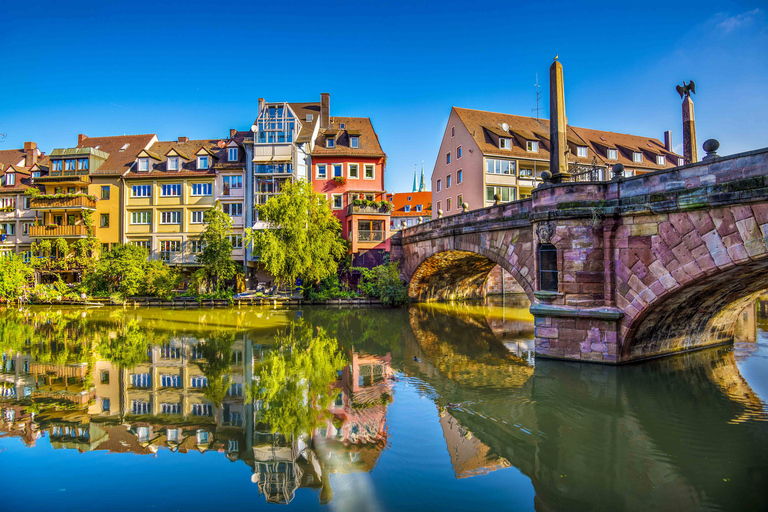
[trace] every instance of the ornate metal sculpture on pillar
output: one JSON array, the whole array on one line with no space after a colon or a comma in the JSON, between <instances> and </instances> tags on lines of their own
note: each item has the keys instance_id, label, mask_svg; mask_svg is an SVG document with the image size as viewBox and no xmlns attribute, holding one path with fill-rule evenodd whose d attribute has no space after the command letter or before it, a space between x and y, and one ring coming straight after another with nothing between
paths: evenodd
<instances>
[{"instance_id":1,"label":"ornate metal sculpture on pillar","mask_svg":"<svg viewBox=\"0 0 768 512\"><path fill-rule=\"evenodd\" d=\"M678 85L675 87L683 100L682 104L683 124L683 153L685 165L698 162L693 102L690 96L691 93L695 94L695 83L691 80L687 85L684 81L682 86Z\"/></svg>"}]
</instances>

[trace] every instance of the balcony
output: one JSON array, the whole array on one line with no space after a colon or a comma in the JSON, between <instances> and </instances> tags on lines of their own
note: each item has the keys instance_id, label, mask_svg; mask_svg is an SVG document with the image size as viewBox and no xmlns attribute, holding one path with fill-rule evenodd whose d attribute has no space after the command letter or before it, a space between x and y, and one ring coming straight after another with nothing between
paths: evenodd
<instances>
[{"instance_id":1,"label":"balcony","mask_svg":"<svg viewBox=\"0 0 768 512\"><path fill-rule=\"evenodd\" d=\"M30 227L29 235L32 237L42 238L65 237L85 237L88 235L86 226L82 224L77 225L57 225L35 226Z\"/></svg>"},{"instance_id":2,"label":"balcony","mask_svg":"<svg viewBox=\"0 0 768 512\"><path fill-rule=\"evenodd\" d=\"M358 233L357 241L363 243L379 243L384 242L386 234L385 230L359 230Z\"/></svg>"},{"instance_id":3,"label":"balcony","mask_svg":"<svg viewBox=\"0 0 768 512\"><path fill-rule=\"evenodd\" d=\"M347 209L347 216L354 215L373 215L390 216L390 209L389 205L384 206L380 206L358 205L350 204Z\"/></svg>"},{"instance_id":4,"label":"balcony","mask_svg":"<svg viewBox=\"0 0 768 512\"><path fill-rule=\"evenodd\" d=\"M62 197L58 198L40 197L33 197L30 202L30 208L38 210L71 209L96 209L96 200L85 196L75 196L73 197Z\"/></svg>"}]
</instances>

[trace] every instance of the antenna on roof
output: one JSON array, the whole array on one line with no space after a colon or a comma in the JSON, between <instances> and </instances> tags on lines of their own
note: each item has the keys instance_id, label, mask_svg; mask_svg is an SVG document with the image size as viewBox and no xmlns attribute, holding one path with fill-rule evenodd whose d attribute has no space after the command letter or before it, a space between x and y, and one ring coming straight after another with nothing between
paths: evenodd
<instances>
[{"instance_id":1,"label":"antenna on roof","mask_svg":"<svg viewBox=\"0 0 768 512\"><path fill-rule=\"evenodd\" d=\"M531 109L532 112L536 111L536 119L539 120L539 113L540 109L539 105L541 98L543 94L543 91L541 91L541 87L538 80L538 75L536 72L536 83L533 85L536 89L536 107Z\"/></svg>"}]
</instances>

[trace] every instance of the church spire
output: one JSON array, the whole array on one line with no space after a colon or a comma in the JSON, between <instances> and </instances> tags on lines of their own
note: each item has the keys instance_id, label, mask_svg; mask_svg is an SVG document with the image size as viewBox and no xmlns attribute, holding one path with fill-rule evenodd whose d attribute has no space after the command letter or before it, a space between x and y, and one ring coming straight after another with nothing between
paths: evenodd
<instances>
[{"instance_id":1,"label":"church spire","mask_svg":"<svg viewBox=\"0 0 768 512\"><path fill-rule=\"evenodd\" d=\"M422 160L421 178L418 192L425 192L426 190L425 178L424 173L424 164Z\"/></svg>"},{"instance_id":2,"label":"church spire","mask_svg":"<svg viewBox=\"0 0 768 512\"><path fill-rule=\"evenodd\" d=\"M413 192L417 192L418 191L417 184L417 173L418 175L417 168L418 170L417 165L416 163L414 166L414 177L413 188Z\"/></svg>"}]
</instances>

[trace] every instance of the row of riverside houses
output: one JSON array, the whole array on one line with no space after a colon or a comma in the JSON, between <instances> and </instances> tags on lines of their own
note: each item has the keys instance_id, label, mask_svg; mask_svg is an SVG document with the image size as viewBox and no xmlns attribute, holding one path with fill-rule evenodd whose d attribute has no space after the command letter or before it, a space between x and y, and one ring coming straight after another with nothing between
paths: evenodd
<instances>
[{"instance_id":1,"label":"row of riverside houses","mask_svg":"<svg viewBox=\"0 0 768 512\"><path fill-rule=\"evenodd\" d=\"M452 107L431 178L432 217L436 219L441 209L445 216L461 213L463 204L468 203L468 210L482 209L494 204L496 194L502 203L530 197L532 190L541 183L541 172L549 170L549 120L515 115ZM671 131L664 132L664 143L654 138L567 126L568 157L570 168L575 172L589 172L596 180L610 179L610 169L619 162L625 166L624 177L684 165L683 157L673 152L671 145ZM400 215L400 210L396 207L392 217Z\"/></svg>"},{"instance_id":2,"label":"row of riverside houses","mask_svg":"<svg viewBox=\"0 0 768 512\"><path fill-rule=\"evenodd\" d=\"M255 122L249 131L232 130L223 139L159 141L155 134L96 137L78 136L77 145L43 154L32 141L24 144L24 149L0 151L0 254L17 253L29 260L34 240L59 237L71 241L87 237L86 212L90 212L101 251L109 251L115 244L129 243L148 248L151 258L160 259L189 273L197 267L196 255L201 249L200 235L204 229L203 213L218 201L233 220L233 259L243 265L248 289L272 280L242 241L245 227L266 228L259 220L256 207L280 192L285 181L302 180L312 182L314 191L325 196L343 228L343 237L350 242L354 266L370 266L380 263L389 243L389 208L370 204L386 199L384 184L386 158L369 118L330 117L330 95L324 92L319 103L271 103L260 98ZM32 186L42 193L38 198L24 194Z\"/></svg>"}]
</instances>

